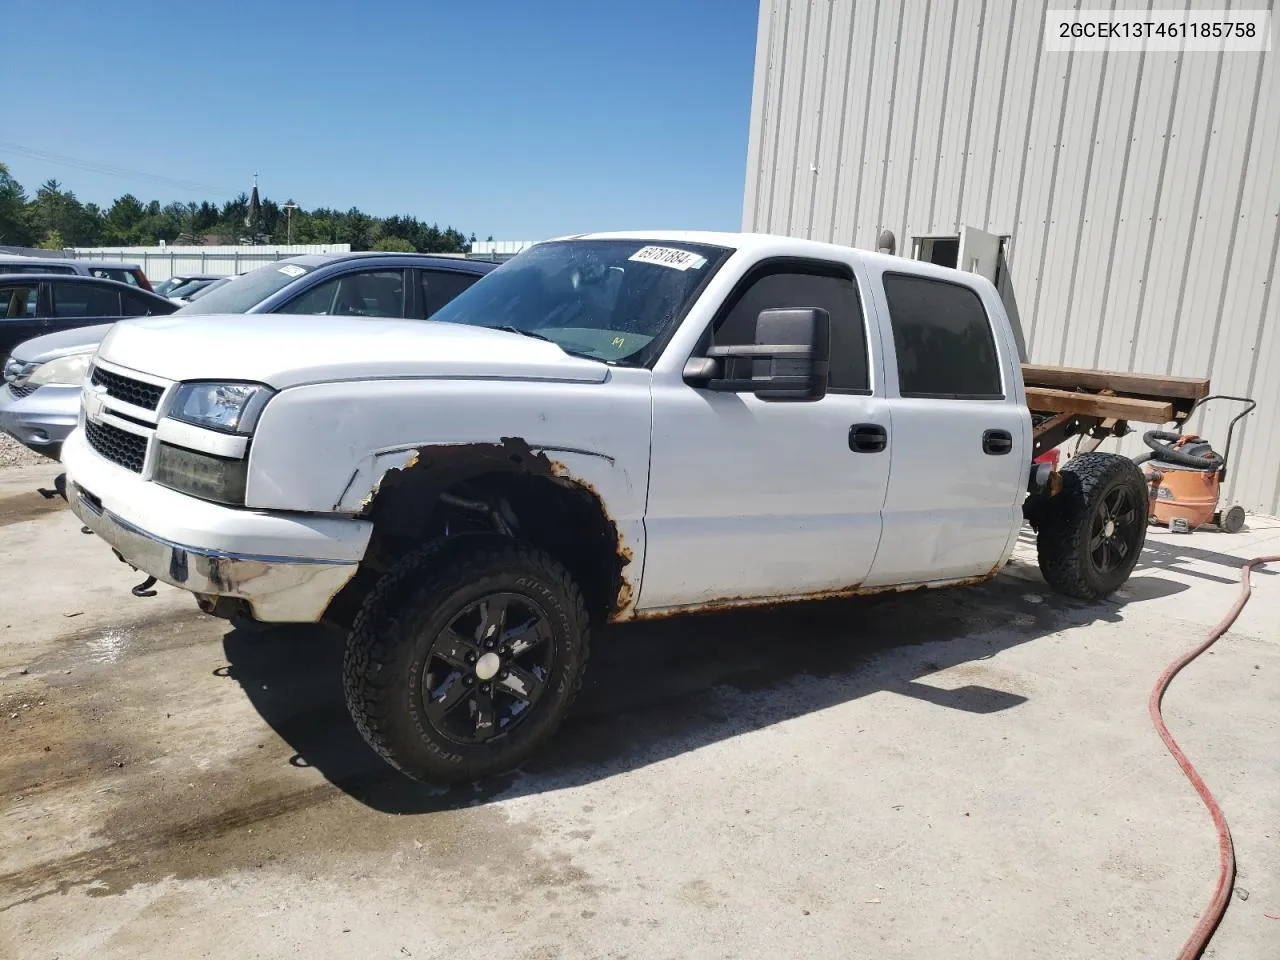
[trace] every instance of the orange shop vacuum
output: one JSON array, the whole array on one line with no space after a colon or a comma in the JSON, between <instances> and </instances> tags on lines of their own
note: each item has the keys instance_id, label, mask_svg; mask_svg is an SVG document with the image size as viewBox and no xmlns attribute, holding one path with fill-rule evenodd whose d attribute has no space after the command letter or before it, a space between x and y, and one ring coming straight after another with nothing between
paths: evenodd
<instances>
[{"instance_id":1,"label":"orange shop vacuum","mask_svg":"<svg viewBox=\"0 0 1280 960\"><path fill-rule=\"evenodd\" d=\"M1221 485L1226 476L1233 432L1237 423L1256 408L1256 402L1249 398L1215 395L1199 400L1191 412L1211 400L1232 400L1249 405L1229 423L1225 450L1220 454L1214 451L1209 442L1195 435L1163 431L1149 431L1142 437L1150 452L1135 458L1135 462L1141 464L1150 488L1150 522L1166 526L1172 531L1185 533L1211 523L1226 533L1237 533L1245 523L1245 511L1237 504L1223 510L1220 501Z\"/></svg>"}]
</instances>

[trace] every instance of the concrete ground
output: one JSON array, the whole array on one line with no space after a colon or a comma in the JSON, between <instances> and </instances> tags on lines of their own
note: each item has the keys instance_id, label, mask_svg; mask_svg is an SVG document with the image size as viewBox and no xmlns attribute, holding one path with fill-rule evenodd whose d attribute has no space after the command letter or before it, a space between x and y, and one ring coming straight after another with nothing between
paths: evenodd
<instances>
[{"instance_id":1,"label":"concrete ground","mask_svg":"<svg viewBox=\"0 0 1280 960\"><path fill-rule=\"evenodd\" d=\"M365 747L344 712L338 677L341 638L317 629L232 630L172 588L138 600L127 591L139 578L35 488L54 476L49 465L0 472L0 956L18 958L736 958L740 957L1156 959L1175 955L1213 890L1218 860L1210 818L1149 725L1146 700L1155 676L1228 608L1242 558L1280 549L1280 523L1254 518L1242 535L1152 533L1140 570L1115 602L1086 606L1049 594L1027 556L984 587L615 628L599 634L581 706L548 752L525 771L473 789L429 790L390 774ZM1208 956L1244 960L1280 954L1280 570L1257 573L1255 598L1233 631L1177 679L1166 701L1169 723L1224 804L1241 862L1236 893Z\"/></svg>"}]
</instances>

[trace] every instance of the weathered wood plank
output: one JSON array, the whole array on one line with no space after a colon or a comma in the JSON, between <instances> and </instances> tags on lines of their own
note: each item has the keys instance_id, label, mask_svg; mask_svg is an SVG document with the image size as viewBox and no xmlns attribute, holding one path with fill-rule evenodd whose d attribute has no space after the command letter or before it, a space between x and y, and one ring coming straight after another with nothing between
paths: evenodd
<instances>
[{"instance_id":1,"label":"weathered wood plank","mask_svg":"<svg viewBox=\"0 0 1280 960\"><path fill-rule=\"evenodd\" d=\"M1210 384L1209 379L1175 377L1136 373L1127 373L1036 364L1022 364L1024 382L1029 386L1059 388L1109 389L1116 392L1162 398L1201 399L1209 394Z\"/></svg>"},{"instance_id":2,"label":"weathered wood plank","mask_svg":"<svg viewBox=\"0 0 1280 960\"><path fill-rule=\"evenodd\" d=\"M1110 396L1036 387L1026 387L1027 406L1033 411L1042 412L1072 413L1098 417L1161 424L1174 419L1173 403L1125 397Z\"/></svg>"}]
</instances>

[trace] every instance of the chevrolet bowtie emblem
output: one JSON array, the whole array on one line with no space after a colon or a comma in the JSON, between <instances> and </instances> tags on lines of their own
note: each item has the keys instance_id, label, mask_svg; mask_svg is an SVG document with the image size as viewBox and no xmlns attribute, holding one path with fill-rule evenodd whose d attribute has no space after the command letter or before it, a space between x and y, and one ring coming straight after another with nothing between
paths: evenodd
<instances>
[{"instance_id":1,"label":"chevrolet bowtie emblem","mask_svg":"<svg viewBox=\"0 0 1280 960\"><path fill-rule=\"evenodd\" d=\"M104 407L104 399L107 394L106 386L97 385L89 388L84 395L84 407L86 419L96 423L100 420Z\"/></svg>"}]
</instances>

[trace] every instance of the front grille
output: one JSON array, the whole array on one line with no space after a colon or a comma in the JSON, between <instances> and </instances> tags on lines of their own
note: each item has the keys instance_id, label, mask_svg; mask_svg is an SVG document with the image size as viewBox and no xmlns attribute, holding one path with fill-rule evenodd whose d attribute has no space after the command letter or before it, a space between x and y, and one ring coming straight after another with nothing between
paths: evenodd
<instances>
[{"instance_id":1,"label":"front grille","mask_svg":"<svg viewBox=\"0 0 1280 960\"><path fill-rule=\"evenodd\" d=\"M38 389L38 385L27 384L9 383L8 388L9 393L16 399L21 399L28 396Z\"/></svg>"},{"instance_id":2,"label":"front grille","mask_svg":"<svg viewBox=\"0 0 1280 960\"><path fill-rule=\"evenodd\" d=\"M147 410L154 410L158 407L164 388L159 386L130 378L94 366L91 376L91 384L105 387L108 396Z\"/></svg>"},{"instance_id":3,"label":"front grille","mask_svg":"<svg viewBox=\"0 0 1280 960\"><path fill-rule=\"evenodd\" d=\"M85 435L90 446L101 456L136 473L142 473L148 441L146 437L136 435L109 424L86 420L84 426Z\"/></svg>"}]
</instances>

